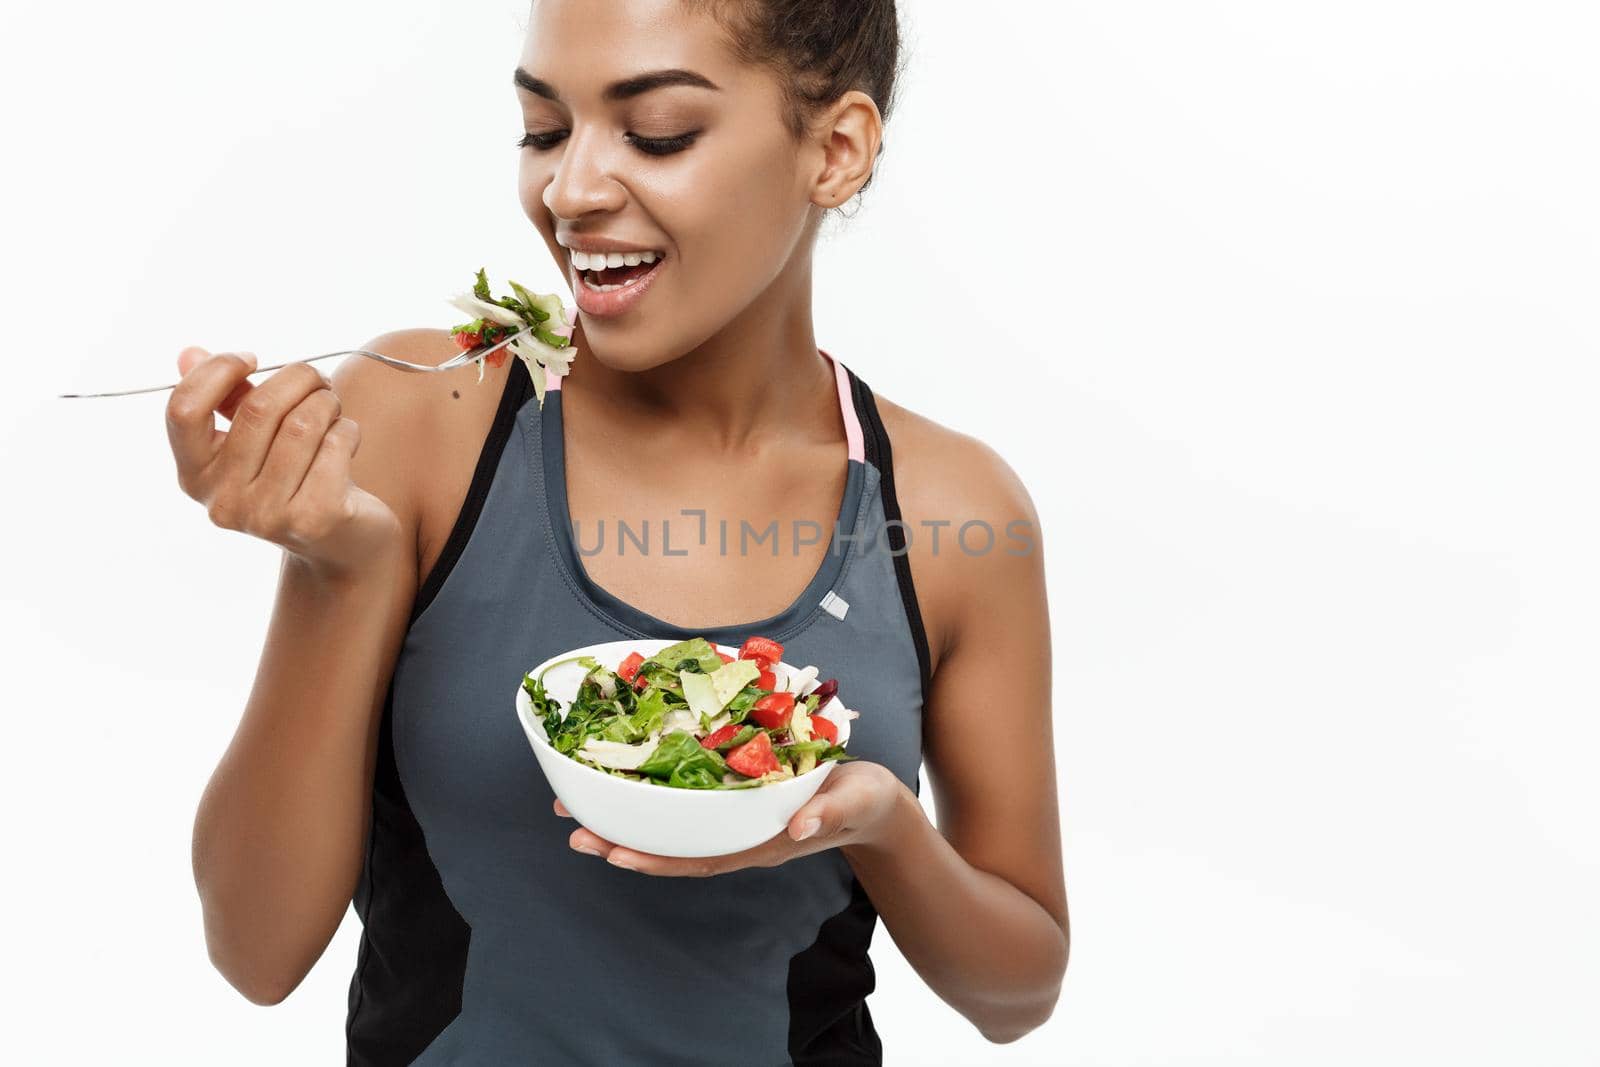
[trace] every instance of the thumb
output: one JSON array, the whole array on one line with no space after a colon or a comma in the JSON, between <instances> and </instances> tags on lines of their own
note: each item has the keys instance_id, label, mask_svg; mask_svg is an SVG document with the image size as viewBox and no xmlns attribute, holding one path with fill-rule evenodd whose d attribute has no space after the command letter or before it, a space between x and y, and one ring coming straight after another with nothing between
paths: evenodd
<instances>
[{"instance_id":1,"label":"thumb","mask_svg":"<svg viewBox=\"0 0 1600 1067\"><path fill-rule=\"evenodd\" d=\"M191 346L182 350L178 357L177 364L180 375L187 374L189 370L210 356L209 351L197 346Z\"/></svg>"},{"instance_id":2,"label":"thumb","mask_svg":"<svg viewBox=\"0 0 1600 1067\"><path fill-rule=\"evenodd\" d=\"M826 837L838 832L843 827L844 811L836 799L819 794L806 803L790 820L789 833L794 840L799 841L814 837Z\"/></svg>"}]
</instances>

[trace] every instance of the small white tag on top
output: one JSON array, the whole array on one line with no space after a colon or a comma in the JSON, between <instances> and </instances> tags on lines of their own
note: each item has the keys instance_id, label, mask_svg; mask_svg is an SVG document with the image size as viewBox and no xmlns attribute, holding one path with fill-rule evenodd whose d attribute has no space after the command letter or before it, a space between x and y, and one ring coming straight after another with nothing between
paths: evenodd
<instances>
[{"instance_id":1,"label":"small white tag on top","mask_svg":"<svg viewBox=\"0 0 1600 1067\"><path fill-rule=\"evenodd\" d=\"M830 590L821 601L820 605L824 610L837 619L844 619L849 608L849 603Z\"/></svg>"}]
</instances>

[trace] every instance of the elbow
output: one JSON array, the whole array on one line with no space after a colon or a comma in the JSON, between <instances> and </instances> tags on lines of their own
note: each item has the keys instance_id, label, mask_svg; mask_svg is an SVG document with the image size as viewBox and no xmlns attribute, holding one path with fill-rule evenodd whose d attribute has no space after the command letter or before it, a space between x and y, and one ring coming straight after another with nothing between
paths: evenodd
<instances>
[{"instance_id":1,"label":"elbow","mask_svg":"<svg viewBox=\"0 0 1600 1067\"><path fill-rule=\"evenodd\" d=\"M1020 1039L1039 1027L1051 1018L1058 1004L1063 986L1069 954L1069 937L1063 928L1059 954L1054 960L1046 983L1025 1003L1014 1003L1004 1016L991 1019L978 1027L982 1036L992 1044L1010 1044Z\"/></svg>"},{"instance_id":2,"label":"elbow","mask_svg":"<svg viewBox=\"0 0 1600 1067\"><path fill-rule=\"evenodd\" d=\"M202 912L206 948L211 965L232 987L254 1005L269 1006L281 1003L296 989L309 971L311 961L304 961L291 950L287 939L275 934L256 916L242 914L237 902L225 909L219 901L208 900L202 891Z\"/></svg>"},{"instance_id":3,"label":"elbow","mask_svg":"<svg viewBox=\"0 0 1600 1067\"><path fill-rule=\"evenodd\" d=\"M1059 986L1056 991L1038 1007L1026 1014L1019 1013L985 1027L978 1028L983 1037L992 1044L1010 1044L1020 1039L1044 1024L1053 1014L1059 998Z\"/></svg>"},{"instance_id":4,"label":"elbow","mask_svg":"<svg viewBox=\"0 0 1600 1067\"><path fill-rule=\"evenodd\" d=\"M299 983L293 981L279 982L245 982L229 979L230 983L251 1003L260 1006L274 1006L283 1002Z\"/></svg>"},{"instance_id":5,"label":"elbow","mask_svg":"<svg viewBox=\"0 0 1600 1067\"><path fill-rule=\"evenodd\" d=\"M297 988L315 962L317 953L307 953L305 938L279 914L263 906L259 899L240 893L236 878L196 862L195 872L206 950L213 968L250 1003L267 1007L281 1003Z\"/></svg>"},{"instance_id":6,"label":"elbow","mask_svg":"<svg viewBox=\"0 0 1600 1067\"><path fill-rule=\"evenodd\" d=\"M1059 986L1056 991L1031 1012L1011 1015L1004 1019L979 1028L981 1035L992 1044L1010 1044L1020 1039L1044 1024L1053 1014L1059 998Z\"/></svg>"},{"instance_id":7,"label":"elbow","mask_svg":"<svg viewBox=\"0 0 1600 1067\"><path fill-rule=\"evenodd\" d=\"M236 954L221 952L215 944L208 939L209 956L214 967L230 985L251 1003L260 1006L272 1006L282 1003L298 986L304 977L304 972L264 959L242 959Z\"/></svg>"}]
</instances>

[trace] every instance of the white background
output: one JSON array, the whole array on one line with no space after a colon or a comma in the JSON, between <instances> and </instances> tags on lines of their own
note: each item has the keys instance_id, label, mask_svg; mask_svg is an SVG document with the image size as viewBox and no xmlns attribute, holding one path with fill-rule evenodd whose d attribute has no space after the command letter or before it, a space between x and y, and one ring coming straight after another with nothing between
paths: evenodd
<instances>
[{"instance_id":1,"label":"white background","mask_svg":"<svg viewBox=\"0 0 1600 1067\"><path fill-rule=\"evenodd\" d=\"M1055 1018L1016 1045L992 1047L920 982L879 927L874 1011L891 1064L1593 1064L1600 1041L1579 1016L1600 1000L1595 776L1600 517L1594 481L1600 163L1595 15L1578 3L984 3L903 0L911 62L876 184L818 251L818 338L886 396L991 443L1021 472L1043 515L1057 657L1056 724L1075 949ZM187 853L192 810L248 691L275 581L276 549L213 529L175 486L157 398L60 402L54 392L169 381L185 343L287 358L346 345L392 328L452 322L445 300L478 265L547 290L562 282L513 197L518 119L509 78L524 23L523 3L278 3L8 4L0 30L6 144L4 278L11 372L3 395L5 732L0 787L6 841L3 1059L16 1063L317 1064L340 1062L344 999L359 930L349 922L301 989L276 1009L252 1008L208 967Z\"/></svg>"}]
</instances>

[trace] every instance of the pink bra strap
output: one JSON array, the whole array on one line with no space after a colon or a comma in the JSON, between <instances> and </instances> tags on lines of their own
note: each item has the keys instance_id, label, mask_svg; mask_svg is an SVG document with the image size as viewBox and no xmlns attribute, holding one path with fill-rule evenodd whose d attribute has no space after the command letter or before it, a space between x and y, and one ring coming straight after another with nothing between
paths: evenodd
<instances>
[{"instance_id":1,"label":"pink bra strap","mask_svg":"<svg viewBox=\"0 0 1600 1067\"><path fill-rule=\"evenodd\" d=\"M853 400L849 377L845 367L827 352L819 348L819 352L828 359L834 370L843 421L845 426L848 455L849 459L858 462L865 462L864 436Z\"/></svg>"}]
</instances>

